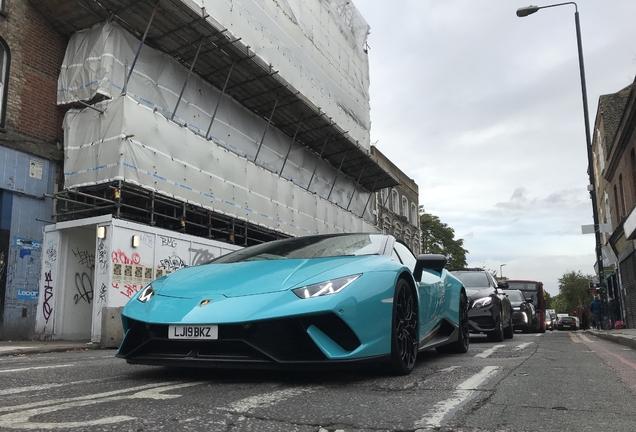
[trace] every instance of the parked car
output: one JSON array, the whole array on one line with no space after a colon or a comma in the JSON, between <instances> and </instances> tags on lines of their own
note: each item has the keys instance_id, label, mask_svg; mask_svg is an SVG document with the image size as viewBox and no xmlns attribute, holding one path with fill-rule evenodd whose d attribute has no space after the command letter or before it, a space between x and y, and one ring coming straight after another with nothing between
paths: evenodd
<instances>
[{"instance_id":1,"label":"parked car","mask_svg":"<svg viewBox=\"0 0 636 432\"><path fill-rule=\"evenodd\" d=\"M547 311L546 310L545 317L545 329L548 330L553 331L556 323L551 314Z\"/></svg>"},{"instance_id":2,"label":"parked car","mask_svg":"<svg viewBox=\"0 0 636 432\"><path fill-rule=\"evenodd\" d=\"M461 281L466 290L469 299L470 307L468 314L468 319L471 333L485 333L491 341L501 341L505 338L512 338L514 334L514 328L512 318L513 311L510 301L503 290L509 286L504 282L497 282L491 274L484 269L476 268L465 268L461 269L451 269L451 273Z\"/></svg>"},{"instance_id":3,"label":"parked car","mask_svg":"<svg viewBox=\"0 0 636 432\"><path fill-rule=\"evenodd\" d=\"M564 316L560 318L559 318L557 322L557 330L578 330L577 321L575 317L569 316Z\"/></svg>"},{"instance_id":4,"label":"parked car","mask_svg":"<svg viewBox=\"0 0 636 432\"><path fill-rule=\"evenodd\" d=\"M513 311L512 317L513 325L515 330L519 329L526 333L530 333L534 332L537 326L536 325L537 315L531 300L526 299L522 292L519 290L504 290L504 292L510 301Z\"/></svg>"},{"instance_id":5,"label":"parked car","mask_svg":"<svg viewBox=\"0 0 636 432\"><path fill-rule=\"evenodd\" d=\"M116 355L129 363L171 366L274 369L347 367L372 362L385 362L393 374L408 374L413 369L419 351L434 348L442 352L466 353L469 347L468 298L462 284L445 269L447 259L441 255L421 255L416 258L405 245L389 235L360 233L306 236L274 241L245 248L217 258L208 264L186 267L155 280L138 292L123 308L122 317L125 336Z\"/></svg>"}]
</instances>

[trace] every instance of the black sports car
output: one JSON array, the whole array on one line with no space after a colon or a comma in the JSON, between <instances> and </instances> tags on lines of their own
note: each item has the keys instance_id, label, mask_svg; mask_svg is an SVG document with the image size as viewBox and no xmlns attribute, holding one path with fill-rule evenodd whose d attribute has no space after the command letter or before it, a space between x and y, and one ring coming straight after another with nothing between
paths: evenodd
<instances>
[{"instance_id":1,"label":"black sports car","mask_svg":"<svg viewBox=\"0 0 636 432\"><path fill-rule=\"evenodd\" d=\"M462 269L452 269L451 273L462 282L468 296L470 307L468 314L470 332L487 334L489 340L500 342L505 338L510 339L514 334L514 328L512 318L512 307L509 299L504 293L503 289L507 288L508 284L504 282L497 282L489 272L480 268L466 268Z\"/></svg>"}]
</instances>

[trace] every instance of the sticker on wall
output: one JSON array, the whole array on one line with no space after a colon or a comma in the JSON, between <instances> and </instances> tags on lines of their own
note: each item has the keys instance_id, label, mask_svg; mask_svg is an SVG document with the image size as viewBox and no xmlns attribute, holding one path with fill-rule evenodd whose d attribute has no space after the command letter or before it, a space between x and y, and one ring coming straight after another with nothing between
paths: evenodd
<instances>
[{"instance_id":1,"label":"sticker on wall","mask_svg":"<svg viewBox=\"0 0 636 432\"><path fill-rule=\"evenodd\" d=\"M30 163L29 176L36 179L40 180L42 179L43 169L43 162L34 159L30 159Z\"/></svg>"},{"instance_id":2,"label":"sticker on wall","mask_svg":"<svg viewBox=\"0 0 636 432\"><path fill-rule=\"evenodd\" d=\"M38 300L39 298L39 292L40 291L36 290L18 289L18 299L27 300Z\"/></svg>"}]
</instances>

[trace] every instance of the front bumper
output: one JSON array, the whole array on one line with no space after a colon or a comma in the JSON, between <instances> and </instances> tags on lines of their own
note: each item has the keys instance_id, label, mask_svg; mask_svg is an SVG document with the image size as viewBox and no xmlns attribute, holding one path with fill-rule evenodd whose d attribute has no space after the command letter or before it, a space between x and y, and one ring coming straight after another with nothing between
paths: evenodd
<instances>
[{"instance_id":1,"label":"front bumper","mask_svg":"<svg viewBox=\"0 0 636 432\"><path fill-rule=\"evenodd\" d=\"M529 322L529 318L527 312L523 311L514 311L512 315L512 317L513 327L516 329L521 328L525 328L527 327Z\"/></svg>"},{"instance_id":2,"label":"front bumper","mask_svg":"<svg viewBox=\"0 0 636 432\"><path fill-rule=\"evenodd\" d=\"M471 308L468 313L468 316L470 331L474 333L480 333L491 332L496 329L496 320L494 315L493 304L488 306L477 309Z\"/></svg>"},{"instance_id":3,"label":"front bumper","mask_svg":"<svg viewBox=\"0 0 636 432\"><path fill-rule=\"evenodd\" d=\"M336 314L325 314L306 317L288 318L240 324L231 324L219 325L217 340L177 340L168 338L168 324L150 324L128 318L129 329L126 334L116 356L126 359L128 363L173 366L257 368L288 368L292 365L314 367L322 363L353 364L353 359L344 359L340 361L328 358L309 334L317 330L339 350L344 353L351 353L361 346L361 342L349 327ZM384 356L379 356L374 360L381 360Z\"/></svg>"}]
</instances>

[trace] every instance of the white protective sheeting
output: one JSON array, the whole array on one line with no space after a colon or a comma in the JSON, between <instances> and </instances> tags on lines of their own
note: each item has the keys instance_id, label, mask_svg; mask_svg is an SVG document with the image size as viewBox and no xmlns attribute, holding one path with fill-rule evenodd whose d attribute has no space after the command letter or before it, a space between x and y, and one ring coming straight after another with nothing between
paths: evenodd
<instances>
[{"instance_id":1,"label":"white protective sheeting","mask_svg":"<svg viewBox=\"0 0 636 432\"><path fill-rule=\"evenodd\" d=\"M183 3L204 16L217 27L226 29L235 39L239 39L286 81L299 91L363 147L370 149L370 131L369 76L368 59L365 48L369 27L350 0L182 0ZM99 94L112 98L121 93L140 41L114 23L100 24L98 29L87 29L71 37L59 79L58 104L64 104L81 100L87 101ZM167 55L144 46L135 65L127 90L135 98L169 117L171 117L187 73L179 63ZM197 77L189 83L174 118L200 133L205 133L219 95L218 91ZM249 129L237 128L256 141L263 129ZM216 136L227 136L217 127Z\"/></svg>"},{"instance_id":2,"label":"white protective sheeting","mask_svg":"<svg viewBox=\"0 0 636 432\"><path fill-rule=\"evenodd\" d=\"M306 150L294 147L293 155L302 157L287 161L285 173L291 176L291 181L241 155L173 122L128 95L94 105L104 113L89 108L67 111L64 122L65 150L65 188L72 188L119 180L144 187L209 209L294 236L318 233L349 232L376 232L377 228L354 213L360 214L366 205L369 195L367 191L356 191L352 180L340 175L330 198L338 197L340 206L325 199L331 189L326 186L337 176L337 171ZM316 163L321 165L322 180L316 174L309 192L299 184L308 183ZM344 190L355 191L350 211L345 210L351 197ZM293 175L298 175L303 181L296 180ZM370 217L368 207L365 215ZM290 164L296 168L288 170ZM307 171L302 165L312 169Z\"/></svg>"}]
</instances>

